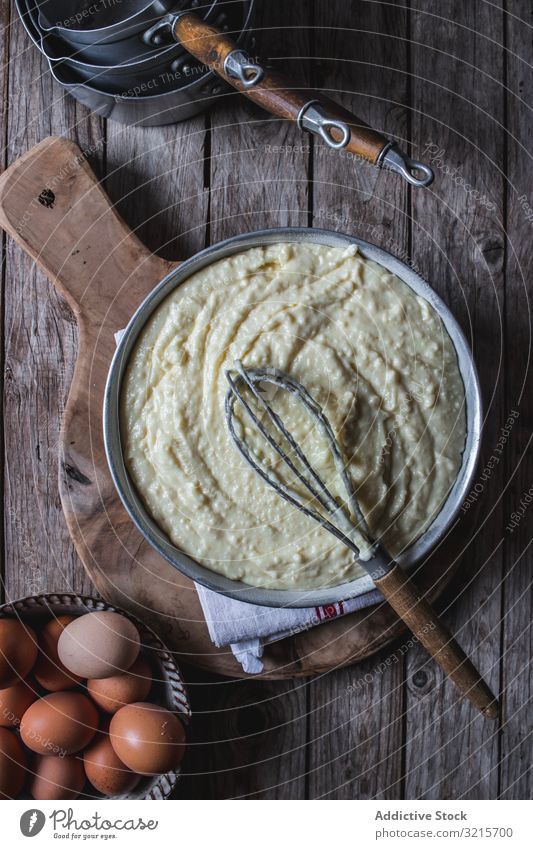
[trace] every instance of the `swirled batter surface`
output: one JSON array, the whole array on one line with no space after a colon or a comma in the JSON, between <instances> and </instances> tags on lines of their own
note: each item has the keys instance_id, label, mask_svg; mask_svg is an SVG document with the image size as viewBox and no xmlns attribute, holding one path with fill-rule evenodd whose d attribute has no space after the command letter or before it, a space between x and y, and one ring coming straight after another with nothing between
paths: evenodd
<instances>
[{"instance_id":1,"label":"swirled batter surface","mask_svg":"<svg viewBox=\"0 0 533 849\"><path fill-rule=\"evenodd\" d=\"M363 259L354 247L346 250L305 243L285 243L246 250L194 274L159 306L142 332L128 366L123 387L121 423L124 453L128 471L150 514L177 547L215 571L258 587L311 588L338 584L363 574L348 548L276 495L247 465L231 441L224 418L224 401L228 386L224 373L239 359L248 367L274 366L295 376L323 407L350 461L349 468L367 524L394 556L411 545L437 515L459 471L465 439L464 391L454 347L433 307L380 265ZM304 410L278 391L273 400L309 456L334 489L339 492L329 454Z\"/></svg>"}]
</instances>

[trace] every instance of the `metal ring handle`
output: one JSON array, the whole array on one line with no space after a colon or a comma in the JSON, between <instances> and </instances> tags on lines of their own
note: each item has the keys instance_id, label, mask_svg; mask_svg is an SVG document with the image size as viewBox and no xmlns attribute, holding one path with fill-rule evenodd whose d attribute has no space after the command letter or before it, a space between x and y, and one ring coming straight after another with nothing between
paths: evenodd
<instances>
[{"instance_id":1,"label":"metal ring handle","mask_svg":"<svg viewBox=\"0 0 533 849\"><path fill-rule=\"evenodd\" d=\"M251 58L247 52L239 49L231 51L226 57L224 64L224 73L232 79L238 80L245 89L250 89L256 86L264 78L265 72L261 66L253 62Z\"/></svg>"},{"instance_id":2,"label":"metal ring handle","mask_svg":"<svg viewBox=\"0 0 533 849\"><path fill-rule=\"evenodd\" d=\"M329 147L335 150L343 149L349 143L351 135L351 131L349 127L345 122L335 119L329 118L324 108L318 100L312 100L305 104L300 111L297 118L297 122L299 129L307 131L321 137ZM340 133L341 137L339 141L335 141L331 133L332 128L336 130Z\"/></svg>"},{"instance_id":3,"label":"metal ring handle","mask_svg":"<svg viewBox=\"0 0 533 849\"><path fill-rule=\"evenodd\" d=\"M330 148L337 150L343 149L348 143L350 139L350 130L347 124L338 120L330 119L324 119L319 129L319 134ZM336 142L330 131L331 129L335 129L339 131L341 135L341 139Z\"/></svg>"},{"instance_id":4,"label":"metal ring handle","mask_svg":"<svg viewBox=\"0 0 533 849\"><path fill-rule=\"evenodd\" d=\"M382 167L400 174L411 185L417 187L424 187L428 186L433 182L434 176L433 170L426 164L410 158L400 150L396 143L391 143L382 151L377 164Z\"/></svg>"},{"instance_id":5,"label":"metal ring handle","mask_svg":"<svg viewBox=\"0 0 533 849\"><path fill-rule=\"evenodd\" d=\"M168 32L171 36L173 35L174 25L178 17L178 15L170 13L163 17L143 33L142 38L143 41L146 45L154 47L159 47L161 43L156 40L156 36L164 31Z\"/></svg>"}]
</instances>

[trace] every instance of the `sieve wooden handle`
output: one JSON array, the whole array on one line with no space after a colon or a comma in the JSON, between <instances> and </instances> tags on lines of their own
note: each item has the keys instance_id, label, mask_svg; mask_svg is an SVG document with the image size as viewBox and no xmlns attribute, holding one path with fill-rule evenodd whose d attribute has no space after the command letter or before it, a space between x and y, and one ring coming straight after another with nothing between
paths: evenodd
<instances>
[{"instance_id":1,"label":"sieve wooden handle","mask_svg":"<svg viewBox=\"0 0 533 849\"><path fill-rule=\"evenodd\" d=\"M415 586L397 565L382 577L374 580L376 586L401 619L407 624L411 631L457 687L462 696L466 697L487 719L496 719L500 713L499 703L472 663L428 603L419 594Z\"/></svg>"},{"instance_id":2,"label":"sieve wooden handle","mask_svg":"<svg viewBox=\"0 0 533 849\"><path fill-rule=\"evenodd\" d=\"M246 66L241 67L242 79L228 71L227 59L230 54L242 53L230 37L216 28L206 23L194 13L186 13L176 16L173 22L173 36L190 53L216 73L237 90L270 113L281 118L298 122L305 129L305 122L311 120L311 110L304 119L301 112L313 102L326 117L326 124L317 123L317 132L329 146L341 146L342 135L334 122L343 122L349 126L349 137L342 149L374 164L378 162L383 151L390 146L390 141L383 135L369 127L366 123L321 94L296 90L281 74L249 64L250 79L246 80ZM252 85L254 68L261 72L260 81Z\"/></svg>"}]
</instances>

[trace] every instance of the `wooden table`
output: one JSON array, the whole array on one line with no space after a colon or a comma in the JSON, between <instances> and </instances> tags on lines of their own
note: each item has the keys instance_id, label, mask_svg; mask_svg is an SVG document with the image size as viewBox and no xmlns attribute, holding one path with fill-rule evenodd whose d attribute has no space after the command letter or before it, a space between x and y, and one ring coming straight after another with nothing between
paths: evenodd
<instances>
[{"instance_id":1,"label":"wooden table","mask_svg":"<svg viewBox=\"0 0 533 849\"><path fill-rule=\"evenodd\" d=\"M401 645L358 666L299 682L224 681L186 668L195 713L194 736L178 795L193 798L531 798L531 606L532 394L529 386L531 241L533 220L531 184L531 4L523 0L494 1L428 0L422 4L357 0L295 0L259 3L258 51L302 81L325 89L379 129L411 146L415 156L432 162L438 176L431 189L410 191L399 179L330 152L287 124L269 118L230 95L211 113L170 128L125 128L89 114L54 85L8 3L0 5L3 168L48 134L65 134L84 149L121 214L153 250L170 259L185 257L209 243L240 232L272 226L313 225L357 234L412 262L450 305L474 347L486 404L484 455L470 509L479 510L476 533L462 558L457 579L441 605L446 620L504 700L502 726L486 722L461 702L420 648ZM67 534L58 496L56 450L62 410L74 363L77 331L70 311L18 247L4 237L3 303L4 363L4 597L10 599L42 591L71 589L92 592Z\"/></svg>"}]
</instances>

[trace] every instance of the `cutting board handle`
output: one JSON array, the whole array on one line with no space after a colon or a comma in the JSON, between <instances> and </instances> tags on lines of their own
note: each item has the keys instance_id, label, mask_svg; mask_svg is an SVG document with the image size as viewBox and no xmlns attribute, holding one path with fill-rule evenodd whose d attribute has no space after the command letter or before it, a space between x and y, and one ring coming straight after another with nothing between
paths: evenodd
<instances>
[{"instance_id":1,"label":"cutting board handle","mask_svg":"<svg viewBox=\"0 0 533 849\"><path fill-rule=\"evenodd\" d=\"M49 137L14 162L0 177L0 224L39 265L65 298L79 319L95 320L104 314L132 273L147 264L154 283L167 271L169 265L149 252L120 218L87 162L86 156L77 145L62 137ZM102 286L101 271L105 262L105 286Z\"/></svg>"},{"instance_id":2,"label":"cutting board handle","mask_svg":"<svg viewBox=\"0 0 533 849\"><path fill-rule=\"evenodd\" d=\"M168 273L172 265L148 251L117 214L80 149L64 138L47 138L11 165L0 177L0 224L38 264L71 306L79 327L77 361L60 429L59 446L61 500L70 533L80 556L95 583L110 599L114 595L111 587L102 584L102 564L108 556L108 540L120 529L121 566L131 570L131 551L139 551L141 546L137 533L117 499L105 460L101 418L104 388L111 360L116 349L115 333L126 325L134 312L153 287Z\"/></svg>"}]
</instances>

